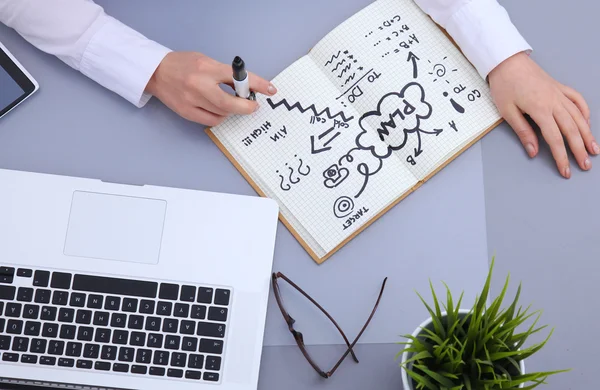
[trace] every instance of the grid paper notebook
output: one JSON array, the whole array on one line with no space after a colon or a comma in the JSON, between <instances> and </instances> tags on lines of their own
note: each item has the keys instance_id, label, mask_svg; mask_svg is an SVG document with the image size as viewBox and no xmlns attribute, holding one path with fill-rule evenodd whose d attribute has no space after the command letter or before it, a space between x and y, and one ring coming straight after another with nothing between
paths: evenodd
<instances>
[{"instance_id":1,"label":"grid paper notebook","mask_svg":"<svg viewBox=\"0 0 600 390\"><path fill-rule=\"evenodd\" d=\"M356 235L501 122L501 117L491 99L489 87L445 33L411 0L377 0L334 29L304 56L280 73L273 81L279 91L274 97L256 96L261 109L252 115L231 117L218 126L207 129L207 133L260 195L276 200L280 207L280 218L317 263L323 262Z\"/></svg>"}]
</instances>

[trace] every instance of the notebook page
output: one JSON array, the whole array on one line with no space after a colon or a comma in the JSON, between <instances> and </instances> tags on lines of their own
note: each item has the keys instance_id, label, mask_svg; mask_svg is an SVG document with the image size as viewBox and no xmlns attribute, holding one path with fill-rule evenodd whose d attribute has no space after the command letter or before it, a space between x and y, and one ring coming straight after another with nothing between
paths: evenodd
<instances>
[{"instance_id":1,"label":"notebook page","mask_svg":"<svg viewBox=\"0 0 600 390\"><path fill-rule=\"evenodd\" d=\"M310 52L310 56L339 91L338 100L354 107L360 115L359 122L365 132L370 128L376 129L376 136L388 146L374 145L364 139L357 139L357 147L369 151L385 164L393 156L399 158L420 181L461 148L500 119L487 85L474 68L440 29L412 0L378 0L345 21L318 43Z\"/></svg>"},{"instance_id":2,"label":"notebook page","mask_svg":"<svg viewBox=\"0 0 600 390\"><path fill-rule=\"evenodd\" d=\"M261 108L251 116L233 116L211 130L263 191L278 202L285 212L293 217L288 220L295 230L311 237L318 246L312 249L322 255L331 251L365 223L415 184L416 180L400 161L383 165L369 153L356 149L355 139L361 130L356 121L357 114L351 105L343 105L335 99L338 92L312 61L309 57L305 56L286 69L273 80L279 91L272 99L258 94L257 100ZM377 143L375 137L368 142Z\"/></svg>"}]
</instances>

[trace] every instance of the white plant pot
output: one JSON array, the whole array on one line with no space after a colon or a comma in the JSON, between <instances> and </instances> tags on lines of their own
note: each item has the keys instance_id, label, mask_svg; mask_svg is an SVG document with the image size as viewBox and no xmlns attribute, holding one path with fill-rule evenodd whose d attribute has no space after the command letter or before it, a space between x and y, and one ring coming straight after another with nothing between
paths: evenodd
<instances>
[{"instance_id":1,"label":"white plant pot","mask_svg":"<svg viewBox=\"0 0 600 390\"><path fill-rule=\"evenodd\" d=\"M402 380L403 390L415 390L412 384L412 378L409 377L404 368L401 369ZM422 330L422 328L428 327L433 330L432 328L433 326L431 316L423 322L416 328L412 334L413 337L418 337ZM411 353L404 351L401 357L401 361L402 363L411 358ZM523 375L525 372L525 368L524 361L520 361L520 371ZM466 315L471 311L464 309L459 310L459 315L462 316ZM525 385L524 383L519 386L519 388L523 388ZM442 315L445 316L447 312L442 312Z\"/></svg>"}]
</instances>

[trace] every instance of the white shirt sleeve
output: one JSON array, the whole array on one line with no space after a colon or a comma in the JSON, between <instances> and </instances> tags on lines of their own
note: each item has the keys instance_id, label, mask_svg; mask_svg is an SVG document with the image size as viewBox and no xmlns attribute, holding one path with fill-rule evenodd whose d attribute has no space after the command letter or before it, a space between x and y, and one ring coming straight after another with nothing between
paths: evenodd
<instances>
[{"instance_id":1,"label":"white shirt sleeve","mask_svg":"<svg viewBox=\"0 0 600 390\"><path fill-rule=\"evenodd\" d=\"M530 53L532 49L512 23L506 10L495 0L415 0L418 6L443 28L447 31L461 49L466 58L471 62L481 76L485 79L494 68L508 58L520 52Z\"/></svg>"},{"instance_id":2,"label":"white shirt sleeve","mask_svg":"<svg viewBox=\"0 0 600 390\"><path fill-rule=\"evenodd\" d=\"M147 38L104 12L103 8L89 0L0 0L0 22L16 30L22 37L42 51L56 56L67 64L108 89L116 93L139 108L144 106L151 96L145 92L146 85L169 49Z\"/></svg>"}]
</instances>

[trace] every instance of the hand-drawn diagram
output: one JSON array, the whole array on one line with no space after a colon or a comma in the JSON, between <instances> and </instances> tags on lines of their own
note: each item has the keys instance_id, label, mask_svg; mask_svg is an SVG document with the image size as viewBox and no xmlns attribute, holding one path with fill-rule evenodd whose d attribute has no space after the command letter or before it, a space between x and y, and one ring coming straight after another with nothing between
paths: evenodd
<instances>
[{"instance_id":1,"label":"hand-drawn diagram","mask_svg":"<svg viewBox=\"0 0 600 390\"><path fill-rule=\"evenodd\" d=\"M393 151L402 149L406 144L409 134L416 132L420 140L420 133L431 133L421 129L420 124L422 120L429 118L432 112L432 107L425 99L425 92L422 86L416 82L410 82L399 93L391 92L383 96L378 103L376 110L364 113L358 121L362 131L356 138L356 143L359 148L369 150L377 157L384 159L389 157ZM375 143L368 135L368 129L374 129L383 143Z\"/></svg>"},{"instance_id":2,"label":"hand-drawn diagram","mask_svg":"<svg viewBox=\"0 0 600 390\"><path fill-rule=\"evenodd\" d=\"M284 172L280 173L278 169L276 172L280 179L280 188L284 191L289 191L292 187L292 185L299 183L301 179L301 176L307 176L311 171L310 167L303 162L303 160L296 155L293 156L298 159L298 162L293 164L298 166L296 167L291 167L292 163L286 163L285 168ZM289 174L285 171L289 169Z\"/></svg>"},{"instance_id":3,"label":"hand-drawn diagram","mask_svg":"<svg viewBox=\"0 0 600 390\"><path fill-rule=\"evenodd\" d=\"M418 70L417 61L421 60L411 51L408 55L407 62L411 62L412 60L413 70L413 78L416 79L418 78Z\"/></svg>"},{"instance_id":4,"label":"hand-drawn diagram","mask_svg":"<svg viewBox=\"0 0 600 390\"><path fill-rule=\"evenodd\" d=\"M447 66L444 62L448 59L446 55L439 63L433 64L432 69L429 74L433 76L433 82L437 82L438 80L443 79L448 85L451 82L445 77L447 73ZM455 68L450 70L450 72L456 72L459 70ZM428 60L429 63L432 64L432 60Z\"/></svg>"},{"instance_id":5,"label":"hand-drawn diagram","mask_svg":"<svg viewBox=\"0 0 600 390\"><path fill-rule=\"evenodd\" d=\"M462 106L458 103L452 98L450 98L450 102L455 110L459 113L462 114L464 114L465 110L463 106ZM444 92L443 95L444 97L448 97L449 96L448 92Z\"/></svg>"},{"instance_id":6,"label":"hand-drawn diagram","mask_svg":"<svg viewBox=\"0 0 600 390\"><path fill-rule=\"evenodd\" d=\"M335 188L340 184L347 178L349 174L349 170L347 168L341 167L334 163L333 165L326 169L323 175L325 179L324 183L325 187L330 188Z\"/></svg>"},{"instance_id":7,"label":"hand-drawn diagram","mask_svg":"<svg viewBox=\"0 0 600 390\"><path fill-rule=\"evenodd\" d=\"M339 116L344 122L348 122L354 118L354 116L346 117L343 111L333 114L330 112L330 108L328 107L319 112L315 107L314 103L305 108L298 102L297 102L292 105L291 106L285 98L278 102L274 104L271 98L266 99L271 108L274 109L282 105L289 111L296 109L301 113L311 110L314 114L316 116L326 115L329 119L333 119Z\"/></svg>"},{"instance_id":8,"label":"hand-drawn diagram","mask_svg":"<svg viewBox=\"0 0 600 390\"><path fill-rule=\"evenodd\" d=\"M354 208L354 203L352 199L346 196L342 196L335 201L333 208L334 215L338 218L343 218L351 214Z\"/></svg>"}]
</instances>

